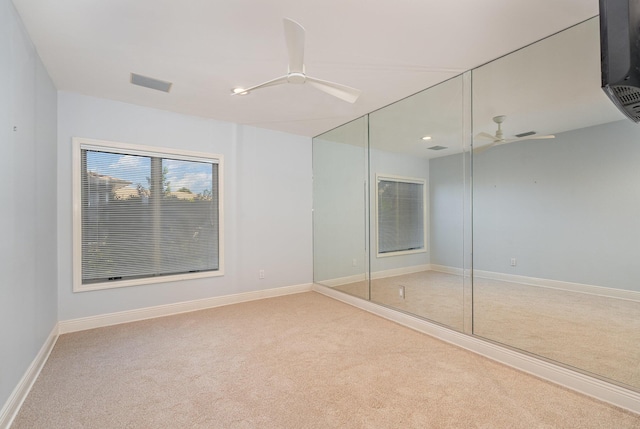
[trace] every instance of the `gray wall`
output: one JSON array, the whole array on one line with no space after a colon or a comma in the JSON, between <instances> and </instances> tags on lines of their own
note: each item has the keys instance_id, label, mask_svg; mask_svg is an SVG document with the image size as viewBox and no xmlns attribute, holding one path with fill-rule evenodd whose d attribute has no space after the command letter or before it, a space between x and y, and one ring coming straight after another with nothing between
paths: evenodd
<instances>
[{"instance_id":1,"label":"gray wall","mask_svg":"<svg viewBox=\"0 0 640 429\"><path fill-rule=\"evenodd\" d=\"M431 256L430 260L431 264L455 268L463 268L463 241L464 191L464 167L462 154L429 159L429 179L430 221L429 236Z\"/></svg>"},{"instance_id":2,"label":"gray wall","mask_svg":"<svg viewBox=\"0 0 640 429\"><path fill-rule=\"evenodd\" d=\"M58 153L58 236L62 238L58 245L59 268L58 282L60 301L59 313L60 321L172 303L312 282L311 139L304 137L179 114L75 94L59 92ZM218 277L78 293L72 293L72 244L71 137L79 137L222 154L224 158L225 276ZM259 269L265 270L265 279L258 279Z\"/></svg>"},{"instance_id":3,"label":"gray wall","mask_svg":"<svg viewBox=\"0 0 640 429\"><path fill-rule=\"evenodd\" d=\"M312 199L311 138L246 126L240 126L239 130L237 163L238 195L237 247L238 251L237 292L312 283L313 262L312 235ZM258 280L259 269L265 269L265 279Z\"/></svg>"},{"instance_id":4,"label":"gray wall","mask_svg":"<svg viewBox=\"0 0 640 429\"><path fill-rule=\"evenodd\" d=\"M366 249L366 235L367 227L365 191L366 169L366 151L364 147L325 140L317 137L313 142L314 186L314 281L319 282L364 274L368 269L368 255Z\"/></svg>"},{"instance_id":5,"label":"gray wall","mask_svg":"<svg viewBox=\"0 0 640 429\"><path fill-rule=\"evenodd\" d=\"M552 140L526 141L499 146L474 157L474 269L640 291L640 264L636 255L640 238L640 127L625 120L559 134ZM512 257L517 258L517 267L511 267L509 263Z\"/></svg>"},{"instance_id":6,"label":"gray wall","mask_svg":"<svg viewBox=\"0 0 640 429\"><path fill-rule=\"evenodd\" d=\"M0 206L0 270L3 274L0 289L0 407L5 403L57 323L56 254L56 90L31 43L10 0L0 0L0 141L2 145L0 160L0 180L5 198Z\"/></svg>"},{"instance_id":7,"label":"gray wall","mask_svg":"<svg viewBox=\"0 0 640 429\"><path fill-rule=\"evenodd\" d=\"M369 259L372 273L383 271L406 268L428 264L430 251L413 254L383 257L377 258L375 205L376 197L376 174L420 178L426 181L427 194L429 194L429 163L426 159L414 156L374 149L369 150L369 160L370 170L368 199L365 193L364 184L367 174L366 134L355 136L358 144L362 141L363 146L325 140L322 136L314 140L314 280L318 282L365 274L369 268ZM365 241L371 248L371 255L366 251ZM427 215L429 212L429 195L427 195ZM360 125L353 122L346 125L350 127ZM371 237L366 237L368 228ZM427 230L427 241L431 234Z\"/></svg>"}]
</instances>

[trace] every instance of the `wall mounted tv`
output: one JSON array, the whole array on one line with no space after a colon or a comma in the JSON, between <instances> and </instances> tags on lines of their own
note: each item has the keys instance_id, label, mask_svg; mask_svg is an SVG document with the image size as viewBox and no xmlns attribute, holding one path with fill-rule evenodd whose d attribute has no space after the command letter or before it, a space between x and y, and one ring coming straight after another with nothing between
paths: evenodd
<instances>
[{"instance_id":1,"label":"wall mounted tv","mask_svg":"<svg viewBox=\"0 0 640 429\"><path fill-rule=\"evenodd\" d=\"M602 75L602 88L615 105L629 118L635 122L640 122L640 0L599 0L600 14L601 67Z\"/></svg>"}]
</instances>

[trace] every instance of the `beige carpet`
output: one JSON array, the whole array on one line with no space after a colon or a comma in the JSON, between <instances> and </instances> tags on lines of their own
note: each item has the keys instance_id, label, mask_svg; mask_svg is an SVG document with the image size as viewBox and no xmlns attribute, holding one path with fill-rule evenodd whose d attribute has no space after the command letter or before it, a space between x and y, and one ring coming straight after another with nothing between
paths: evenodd
<instances>
[{"instance_id":1,"label":"beige carpet","mask_svg":"<svg viewBox=\"0 0 640 429\"><path fill-rule=\"evenodd\" d=\"M374 302L384 304L412 314L427 318L462 332L464 324L463 298L463 277L434 271L421 272L372 280L370 290L368 281L362 281L336 286L336 289L364 299L370 299ZM399 286L404 286L405 293L404 298L400 297L398 292Z\"/></svg>"},{"instance_id":2,"label":"beige carpet","mask_svg":"<svg viewBox=\"0 0 640 429\"><path fill-rule=\"evenodd\" d=\"M572 366L640 389L640 302L532 286L515 283L475 278L473 294L473 331L476 335ZM430 271L373 280L371 284L371 300L441 323L458 330L462 330L463 316L463 288L461 276ZM368 286L365 281L335 287L340 290L364 298L368 293ZM398 285L406 285L406 297L402 300L398 295Z\"/></svg>"},{"instance_id":3,"label":"beige carpet","mask_svg":"<svg viewBox=\"0 0 640 429\"><path fill-rule=\"evenodd\" d=\"M14 423L13 429L30 428L360 428L640 428L640 417L519 372L316 293L310 292L151 320L62 335Z\"/></svg>"},{"instance_id":4,"label":"beige carpet","mask_svg":"<svg viewBox=\"0 0 640 429\"><path fill-rule=\"evenodd\" d=\"M474 330L475 334L612 379L640 389L640 302L498 281L478 279L474 284Z\"/></svg>"},{"instance_id":5,"label":"beige carpet","mask_svg":"<svg viewBox=\"0 0 640 429\"><path fill-rule=\"evenodd\" d=\"M459 331L463 330L464 313L463 308L463 277L434 271L429 271L399 276L372 280L371 289L371 298L374 302L386 304L410 313L425 317L442 324L446 325ZM405 287L405 297L401 298L398 292L398 284Z\"/></svg>"}]
</instances>

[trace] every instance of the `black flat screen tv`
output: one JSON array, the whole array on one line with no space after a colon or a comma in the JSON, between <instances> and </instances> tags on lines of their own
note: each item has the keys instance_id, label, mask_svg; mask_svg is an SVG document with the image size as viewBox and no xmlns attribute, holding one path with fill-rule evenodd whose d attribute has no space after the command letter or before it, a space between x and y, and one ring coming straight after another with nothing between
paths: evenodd
<instances>
[{"instance_id":1,"label":"black flat screen tv","mask_svg":"<svg viewBox=\"0 0 640 429\"><path fill-rule=\"evenodd\" d=\"M599 0L602 86L603 90L614 103L627 117L635 122L640 122L640 0Z\"/></svg>"}]
</instances>

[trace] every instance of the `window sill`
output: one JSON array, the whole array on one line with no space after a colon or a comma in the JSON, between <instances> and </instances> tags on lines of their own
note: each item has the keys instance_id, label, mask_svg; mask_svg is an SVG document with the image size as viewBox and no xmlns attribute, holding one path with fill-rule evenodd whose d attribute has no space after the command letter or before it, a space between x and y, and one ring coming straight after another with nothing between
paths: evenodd
<instances>
[{"instance_id":1,"label":"window sill","mask_svg":"<svg viewBox=\"0 0 640 429\"><path fill-rule=\"evenodd\" d=\"M426 253L428 249L424 248L421 248L423 249L417 249L401 251L390 252L382 253L377 253L376 256L378 258L383 258L397 256L409 255L413 254Z\"/></svg>"}]
</instances>

